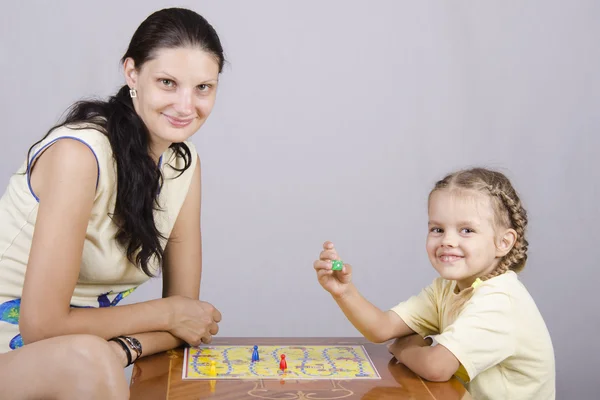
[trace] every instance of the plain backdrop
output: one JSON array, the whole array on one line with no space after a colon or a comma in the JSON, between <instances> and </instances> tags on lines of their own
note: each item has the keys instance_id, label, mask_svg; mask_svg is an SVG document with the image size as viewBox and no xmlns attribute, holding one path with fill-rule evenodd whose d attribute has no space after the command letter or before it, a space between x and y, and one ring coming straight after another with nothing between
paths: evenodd
<instances>
[{"instance_id":1,"label":"plain backdrop","mask_svg":"<svg viewBox=\"0 0 600 400\"><path fill-rule=\"evenodd\" d=\"M214 304L223 314L220 336L354 336L358 334L317 281L312 266L324 240L334 241L343 259L354 266L354 282L368 299L385 310L419 291L436 277L425 252L427 194L436 180L454 169L479 165L499 169L512 179L529 213L529 260L522 277L547 322L556 351L558 399L592 399L600 365L599 318L597 289L600 278L598 255L600 216L600 164L598 160L600 117L600 2L596 1L369 1L163 1L159 0L86 2L65 0L57 1L5 1L0 14L0 115L3 121L0 181L4 185L22 162L29 146L41 137L71 103L79 98L113 94L123 82L119 62L138 23L155 10L169 6L188 6L206 17L219 33L229 61L222 75L216 106L208 122L193 138L203 164L203 211L204 263L201 298ZM154 280L138 289L126 302L138 302L160 296L161 280Z\"/></svg>"}]
</instances>

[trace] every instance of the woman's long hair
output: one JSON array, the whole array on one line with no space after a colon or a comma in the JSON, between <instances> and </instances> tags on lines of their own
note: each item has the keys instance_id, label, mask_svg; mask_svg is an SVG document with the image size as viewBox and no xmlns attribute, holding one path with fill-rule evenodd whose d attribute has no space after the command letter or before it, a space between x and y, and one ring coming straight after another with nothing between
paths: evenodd
<instances>
[{"instance_id":1,"label":"woman's long hair","mask_svg":"<svg viewBox=\"0 0 600 400\"><path fill-rule=\"evenodd\" d=\"M84 129L94 125L108 137L117 167L117 192L115 208L112 217L119 228L115 238L126 250L127 258L149 276L154 276L148 265L153 257L161 266L164 252L159 241L163 236L156 227L153 211L158 208L157 198L163 179L159 167L149 154L149 133L146 126L135 110L129 92L129 87L125 85L113 96L106 101L80 101L71 106L62 122L51 128L44 137L29 149L28 160L33 148L42 141L56 128L67 125L72 129ZM189 9L171 8L158 11L149 16L138 28L132 38L127 51L120 62L132 58L137 69L141 68L145 62L153 58L158 50L168 48L199 48L211 54L219 64L220 73L224 63L224 54L218 35L212 26L201 16ZM185 143L173 143L170 147L176 155L184 160L184 167L177 170L182 173L189 168L192 162L190 150Z\"/></svg>"}]
</instances>

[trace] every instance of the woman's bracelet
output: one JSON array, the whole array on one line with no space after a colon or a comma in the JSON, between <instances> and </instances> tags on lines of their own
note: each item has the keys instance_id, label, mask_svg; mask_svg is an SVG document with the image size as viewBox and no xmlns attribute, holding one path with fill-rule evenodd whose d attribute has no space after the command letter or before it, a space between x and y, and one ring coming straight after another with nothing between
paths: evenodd
<instances>
[{"instance_id":1,"label":"woman's bracelet","mask_svg":"<svg viewBox=\"0 0 600 400\"><path fill-rule=\"evenodd\" d=\"M136 359L133 361L137 361L142 355L142 346L140 342L136 338L127 336L119 336L119 338L124 339L131 349L133 349L136 353Z\"/></svg>"},{"instance_id":2,"label":"woman's bracelet","mask_svg":"<svg viewBox=\"0 0 600 400\"><path fill-rule=\"evenodd\" d=\"M132 355L128 345L123 342L118 336L117 338L113 338L109 339L109 341L113 341L119 344L123 349L126 354L127 360L127 365L124 367L127 367L132 364Z\"/></svg>"}]
</instances>

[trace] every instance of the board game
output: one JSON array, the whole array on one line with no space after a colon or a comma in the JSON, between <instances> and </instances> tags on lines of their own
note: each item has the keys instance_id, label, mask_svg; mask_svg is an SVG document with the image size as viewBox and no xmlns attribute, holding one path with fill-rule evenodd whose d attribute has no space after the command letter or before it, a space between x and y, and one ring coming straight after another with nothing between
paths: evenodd
<instances>
[{"instance_id":1,"label":"board game","mask_svg":"<svg viewBox=\"0 0 600 400\"><path fill-rule=\"evenodd\" d=\"M257 346L259 361L253 361L254 346L204 346L186 348L184 354L182 380L221 379L311 379L333 379L337 380L360 379L381 379L374 365L363 346L359 345L329 346L296 345L292 346ZM283 354L288 367L284 370L280 369Z\"/></svg>"}]
</instances>

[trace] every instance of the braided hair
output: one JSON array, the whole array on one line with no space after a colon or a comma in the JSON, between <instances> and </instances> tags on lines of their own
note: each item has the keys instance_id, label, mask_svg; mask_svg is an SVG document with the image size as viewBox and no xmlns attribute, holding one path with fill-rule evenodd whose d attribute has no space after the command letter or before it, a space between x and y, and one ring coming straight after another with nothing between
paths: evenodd
<instances>
[{"instance_id":1,"label":"braided hair","mask_svg":"<svg viewBox=\"0 0 600 400\"><path fill-rule=\"evenodd\" d=\"M514 229L517 235L514 245L489 274L479 277L480 281L485 281L511 270L518 273L524 269L527 257L528 242L525 237L525 233L528 221L526 212L516 191L507 177L499 172L483 168L474 168L451 173L436 183L430 195L439 190L472 190L489 196L494 212L494 222L496 226ZM472 296L475 289L471 286L462 290L451 306L451 314L457 314Z\"/></svg>"}]
</instances>

